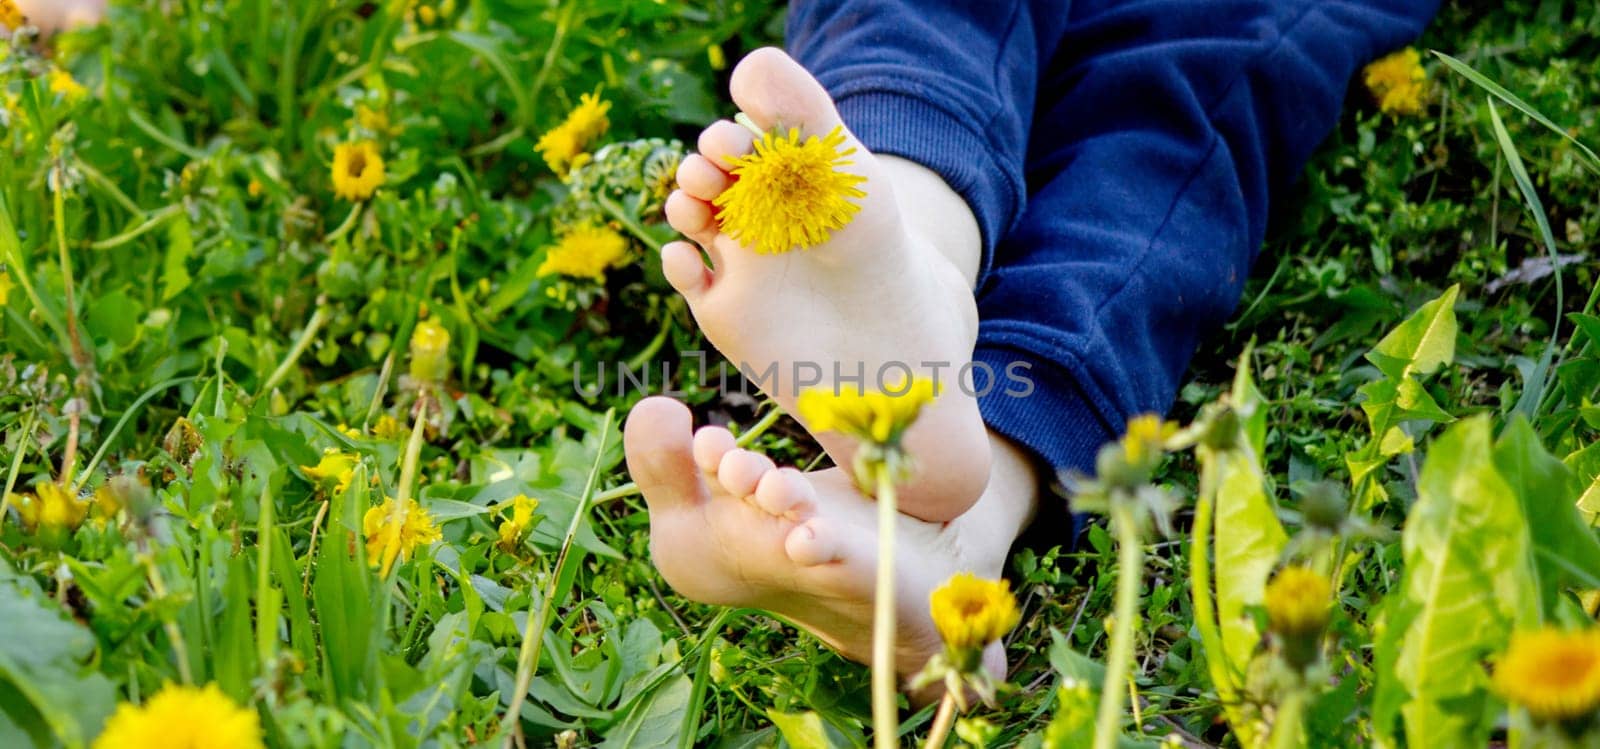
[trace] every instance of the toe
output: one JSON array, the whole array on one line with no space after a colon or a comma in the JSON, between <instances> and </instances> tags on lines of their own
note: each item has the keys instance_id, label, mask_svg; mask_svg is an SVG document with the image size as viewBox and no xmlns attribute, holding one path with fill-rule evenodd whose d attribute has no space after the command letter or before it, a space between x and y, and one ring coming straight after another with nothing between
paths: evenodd
<instances>
[{"instance_id":1,"label":"toe","mask_svg":"<svg viewBox=\"0 0 1600 749\"><path fill-rule=\"evenodd\" d=\"M711 208L709 204L690 195L682 190L677 190L670 194L666 202L665 210L668 222L673 228L703 246L708 246L715 237L716 231Z\"/></svg>"},{"instance_id":2,"label":"toe","mask_svg":"<svg viewBox=\"0 0 1600 749\"><path fill-rule=\"evenodd\" d=\"M697 147L700 154L713 166L720 169L728 169L733 159L750 153L753 149L754 135L747 128L731 121L724 120L715 123L703 130L698 140Z\"/></svg>"},{"instance_id":3,"label":"toe","mask_svg":"<svg viewBox=\"0 0 1600 749\"><path fill-rule=\"evenodd\" d=\"M733 496L742 498L752 495L762 477L775 468L774 463L764 455L746 450L733 450L724 455L717 471L717 478L724 490Z\"/></svg>"},{"instance_id":4,"label":"toe","mask_svg":"<svg viewBox=\"0 0 1600 749\"><path fill-rule=\"evenodd\" d=\"M796 565L807 566L865 563L871 558L872 539L860 535L871 528L865 530L841 523L830 517L818 516L796 526L789 532L785 540L785 553Z\"/></svg>"},{"instance_id":5,"label":"toe","mask_svg":"<svg viewBox=\"0 0 1600 749\"><path fill-rule=\"evenodd\" d=\"M628 470L653 511L702 502L709 496L695 464L691 446L691 414L684 405L670 398L653 397L642 400L630 413L624 430L624 446Z\"/></svg>"},{"instance_id":6,"label":"toe","mask_svg":"<svg viewBox=\"0 0 1600 749\"><path fill-rule=\"evenodd\" d=\"M734 450L736 446L736 439L726 428L707 426L698 430L694 435L693 452L700 470L708 474L716 474L725 455Z\"/></svg>"},{"instance_id":7,"label":"toe","mask_svg":"<svg viewBox=\"0 0 1600 749\"><path fill-rule=\"evenodd\" d=\"M787 467L766 473L760 480L755 492L757 505L770 514L795 520L804 520L812 513L815 503L814 488L799 470Z\"/></svg>"},{"instance_id":8,"label":"toe","mask_svg":"<svg viewBox=\"0 0 1600 749\"><path fill-rule=\"evenodd\" d=\"M713 278L712 271L704 264L700 251L688 242L677 241L663 246L661 253L663 273L671 286L681 294L692 301L711 285Z\"/></svg>"},{"instance_id":9,"label":"toe","mask_svg":"<svg viewBox=\"0 0 1600 749\"><path fill-rule=\"evenodd\" d=\"M728 187L731 181L728 174L705 157L697 154L686 156L677 171L677 182L682 189L692 196L704 201L712 201Z\"/></svg>"},{"instance_id":10,"label":"toe","mask_svg":"<svg viewBox=\"0 0 1600 749\"><path fill-rule=\"evenodd\" d=\"M733 101L760 127L768 129L775 127L801 127L808 134L825 134L841 122L833 102L821 84L797 62L781 49L770 47L753 51L741 61L731 76L730 89Z\"/></svg>"}]
</instances>

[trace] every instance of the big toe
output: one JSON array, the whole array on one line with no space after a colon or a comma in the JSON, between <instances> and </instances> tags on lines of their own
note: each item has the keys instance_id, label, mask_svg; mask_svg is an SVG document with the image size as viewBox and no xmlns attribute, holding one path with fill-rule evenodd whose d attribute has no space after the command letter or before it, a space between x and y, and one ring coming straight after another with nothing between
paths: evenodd
<instances>
[{"instance_id":1,"label":"big toe","mask_svg":"<svg viewBox=\"0 0 1600 749\"><path fill-rule=\"evenodd\" d=\"M769 47L757 50L746 56L735 69L730 79L730 92L735 103L761 128L800 127L812 134L825 134L842 122L831 98L821 84L797 62L781 49Z\"/></svg>"},{"instance_id":2,"label":"big toe","mask_svg":"<svg viewBox=\"0 0 1600 749\"><path fill-rule=\"evenodd\" d=\"M643 399L630 412L624 431L624 447L628 470L653 511L702 502L709 497L695 462L691 434L692 417L687 407L673 399L661 397Z\"/></svg>"}]
</instances>

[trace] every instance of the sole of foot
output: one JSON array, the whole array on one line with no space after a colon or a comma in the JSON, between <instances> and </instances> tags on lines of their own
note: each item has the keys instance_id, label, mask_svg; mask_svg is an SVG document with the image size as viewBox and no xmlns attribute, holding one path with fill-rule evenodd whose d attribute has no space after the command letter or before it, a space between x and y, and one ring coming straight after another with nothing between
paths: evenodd
<instances>
[{"instance_id":1,"label":"sole of foot","mask_svg":"<svg viewBox=\"0 0 1600 749\"><path fill-rule=\"evenodd\" d=\"M712 201L732 184L731 160L752 151L755 134L737 123L722 121L705 128L698 141L699 153L686 158L678 172L679 189L668 198L666 211L670 224L702 247L712 263L708 269L695 245L679 241L662 248L665 277L685 298L708 339L736 365L756 375L757 384L792 414L802 377L823 388L849 382L872 390L891 386L910 373L935 378L944 392L906 436L905 445L919 467L901 493L901 511L923 520L947 522L969 509L987 485L990 456L985 428L970 389L958 386L959 371L971 361L978 319L968 278L929 241L910 231L884 166L846 131L846 147L855 149L845 169L865 178L859 214L821 246L779 254L759 254L721 232ZM762 129L799 127L802 137L826 136L843 122L823 86L783 51L769 48L750 53L734 71L731 84L733 102ZM852 438L823 432L815 435L838 466L849 466L856 447Z\"/></svg>"},{"instance_id":2,"label":"sole of foot","mask_svg":"<svg viewBox=\"0 0 1600 749\"><path fill-rule=\"evenodd\" d=\"M650 398L640 402L629 415L624 436L627 464L650 509L652 558L664 578L682 596L705 603L765 609L788 618L852 660L864 662L870 659L876 553L876 506L858 492L839 468L810 473L775 466L767 457L736 447L732 433L715 426L693 431L689 409L672 399ZM1014 531L1003 530L1009 525L1020 527L1014 507L980 504L954 523L930 523L901 515L897 528L897 669L903 677L917 672L942 646L929 614L929 594L953 574L964 571L991 578L999 577ZM997 645L986 654L992 674L1004 674L1004 655Z\"/></svg>"}]
</instances>

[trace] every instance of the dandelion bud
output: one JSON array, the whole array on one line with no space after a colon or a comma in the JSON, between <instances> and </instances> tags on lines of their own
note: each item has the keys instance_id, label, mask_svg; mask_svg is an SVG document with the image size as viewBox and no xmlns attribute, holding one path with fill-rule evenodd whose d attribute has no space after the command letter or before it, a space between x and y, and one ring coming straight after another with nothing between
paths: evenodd
<instances>
[{"instance_id":1,"label":"dandelion bud","mask_svg":"<svg viewBox=\"0 0 1600 749\"><path fill-rule=\"evenodd\" d=\"M1327 577L1305 567L1291 566L1279 571L1267 586L1264 598L1270 631L1279 638L1285 658L1292 667L1300 671L1315 662L1319 653L1321 636L1330 619L1330 601L1333 592Z\"/></svg>"},{"instance_id":2,"label":"dandelion bud","mask_svg":"<svg viewBox=\"0 0 1600 749\"><path fill-rule=\"evenodd\" d=\"M411 361L409 370L411 378L421 384L436 384L442 382L448 375L450 363L448 357L450 336L447 330L433 320L423 320L416 325L411 337L410 350Z\"/></svg>"},{"instance_id":3,"label":"dandelion bud","mask_svg":"<svg viewBox=\"0 0 1600 749\"><path fill-rule=\"evenodd\" d=\"M1342 485L1334 482L1323 481L1311 484L1303 490L1301 508L1303 520L1307 526L1329 532L1336 532L1344 525L1349 509L1348 499Z\"/></svg>"},{"instance_id":4,"label":"dandelion bud","mask_svg":"<svg viewBox=\"0 0 1600 749\"><path fill-rule=\"evenodd\" d=\"M114 476L104 484L101 491L96 493L95 500L97 504L104 499L108 508L113 504L119 509L125 509L131 518L146 526L157 507L157 500L144 478L136 473Z\"/></svg>"}]
</instances>

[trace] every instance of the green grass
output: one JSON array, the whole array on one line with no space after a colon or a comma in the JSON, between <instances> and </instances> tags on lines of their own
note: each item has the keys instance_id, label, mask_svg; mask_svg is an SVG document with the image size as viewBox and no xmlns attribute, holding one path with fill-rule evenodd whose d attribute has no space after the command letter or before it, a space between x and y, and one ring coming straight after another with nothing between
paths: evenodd
<instances>
[{"instance_id":1,"label":"green grass","mask_svg":"<svg viewBox=\"0 0 1600 749\"><path fill-rule=\"evenodd\" d=\"M782 12L766 2L456 0L428 25L397 2L148 2L116 3L109 24L60 37L53 58L12 46L0 61L0 291L0 481L14 493L59 480L125 503L117 517L64 533L29 533L14 510L0 517L0 746L87 746L117 702L148 697L170 681L216 682L233 700L259 708L269 746L497 746L515 725L533 746L855 746L869 736L868 673L787 624L759 612L706 607L676 597L650 566L645 505L625 490L617 425L638 394L574 392L574 367L591 382L598 362L666 363L700 419L749 427L763 415L753 399L721 398L678 353L708 348L658 270L653 248L670 237L650 181L706 121L726 115L724 62L779 37ZM1450 2L1420 45L1460 60L1426 59L1434 97L1423 117L1387 118L1354 82L1345 115L1292 194L1279 195L1273 230L1233 321L1202 347L1172 417L1227 438L1169 458L1155 480L1180 502L1172 537L1147 536L1125 739L1234 746L1298 693L1256 643L1263 576L1286 557L1341 572L1320 688L1308 692L1306 742L1354 747L1389 738L1534 736L1482 686L1510 631L1542 622L1589 625L1577 590L1597 588L1591 533L1571 506L1600 472L1590 446L1600 428L1594 238L1599 237L1600 131L1600 16L1585 2ZM1012 561L1025 620L1007 640L1013 690L957 729L974 746L1073 746L1093 723L1119 573L1113 533L1096 524L1072 552L1047 532ZM412 493L440 519L443 538L382 579L365 562L361 516L400 485L418 405L427 403ZM609 151L569 186L549 171L533 146L587 92L611 101ZM600 283L537 276L545 252L566 226L606 223L628 238L631 260ZM358 137L380 142L389 180L361 207L334 197L329 167L335 146ZM423 312L451 332L450 377L438 388L409 377L407 345ZM1305 533L1300 512L1318 480L1354 492L1352 516L1332 540ZM495 546L500 504L522 493L541 501L531 541L508 552ZM781 420L756 441L779 462L811 463L819 452L793 421ZM305 474L330 447L360 456L350 491L336 492ZM1402 322L1455 285L1459 296L1415 318L1448 332L1454 355ZM47 72L66 67L89 91L72 101L49 91ZM1215 551L1215 573L1191 586L1201 538ZM1402 429L1415 452L1380 450L1390 426ZM504 720L520 675L529 678L516 717ZM1425 644L1442 639L1474 646L1459 657ZM1246 537L1281 528L1289 548ZM904 721L918 735L932 721L929 708ZM1256 392L1234 373L1246 350ZM1468 727L1410 717L1429 708ZM1195 610L1214 601L1221 631ZM1384 387L1408 395L1384 412Z\"/></svg>"}]
</instances>

